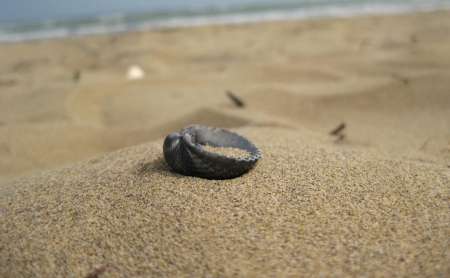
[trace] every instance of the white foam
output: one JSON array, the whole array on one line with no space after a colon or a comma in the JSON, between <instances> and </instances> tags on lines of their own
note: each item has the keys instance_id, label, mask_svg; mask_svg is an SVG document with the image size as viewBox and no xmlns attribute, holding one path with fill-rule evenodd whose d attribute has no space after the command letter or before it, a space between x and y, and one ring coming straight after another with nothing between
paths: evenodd
<instances>
[{"instance_id":1,"label":"white foam","mask_svg":"<svg viewBox=\"0 0 450 278\"><path fill-rule=\"evenodd\" d=\"M307 7L292 9L279 9L254 12L250 11L246 12L234 12L205 15L205 14L193 16L176 16L175 13L164 19L151 19L151 14L145 22L140 19L136 22L136 18L130 17L127 23L127 15L121 13L101 16L89 24L83 23L74 23L64 25L56 22L47 20L38 26L32 31L17 31L14 25L9 24L0 26L0 42L15 42L27 40L35 40L114 33L127 31L181 27L185 27L198 26L212 24L245 24L266 21L294 20L311 18L326 17L344 17L371 14L391 14L406 13L418 11L429 11L441 9L450 9L450 0L432 0L424 1L419 0L408 2L367 2L358 4L354 2L324 5L322 1L314 4L321 3L321 6L312 4Z\"/></svg>"}]
</instances>

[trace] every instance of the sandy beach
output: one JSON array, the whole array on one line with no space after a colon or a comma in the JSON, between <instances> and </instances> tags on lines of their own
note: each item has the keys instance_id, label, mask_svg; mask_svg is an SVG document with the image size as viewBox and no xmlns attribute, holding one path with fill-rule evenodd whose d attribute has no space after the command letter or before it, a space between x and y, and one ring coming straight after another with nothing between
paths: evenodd
<instances>
[{"instance_id":1,"label":"sandy beach","mask_svg":"<svg viewBox=\"0 0 450 278\"><path fill-rule=\"evenodd\" d=\"M341 277L356 276L379 277L450 277L450 10L425 13L321 19L236 25L219 25L146 31L58 40L35 41L0 45L0 245L0 277L85 277L97 271L98 277ZM249 173L232 180L210 180L179 175L170 169L163 157L162 146L165 136L190 124L199 124L229 129L245 136L261 149L262 157ZM138 65L146 73L143 79L127 81L126 72L131 65ZM246 104L238 108L226 94L230 90ZM341 124L346 126L335 136L329 133Z\"/></svg>"}]
</instances>

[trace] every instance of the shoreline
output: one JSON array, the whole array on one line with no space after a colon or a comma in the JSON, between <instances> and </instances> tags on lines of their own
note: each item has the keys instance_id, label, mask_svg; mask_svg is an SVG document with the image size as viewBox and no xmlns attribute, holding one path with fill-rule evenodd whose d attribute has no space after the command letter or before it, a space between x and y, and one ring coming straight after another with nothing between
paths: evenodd
<instances>
[{"instance_id":1,"label":"shoreline","mask_svg":"<svg viewBox=\"0 0 450 278\"><path fill-rule=\"evenodd\" d=\"M212 25L242 25L289 21L353 18L369 16L400 15L446 11L450 10L450 4L437 3L424 4L417 6L399 7L401 6L377 6L380 4L375 2L375 6L360 6L330 9L330 8L322 10L316 6L310 10L305 8L297 10L273 10L261 11L258 13L251 12L209 15L199 15L192 17L175 17L171 18L145 21L128 25L125 19L129 17L133 18L133 14L124 14L111 16L119 21L111 25L108 20L104 22L103 18L110 18L104 15L92 17L91 20L98 19L99 21L93 25L80 25L75 22L79 21L82 22L88 18L64 20L51 20L50 28L47 21L31 23L17 23L0 25L0 31L4 28L6 30L13 28L20 28L21 25L30 26L34 25L38 26L43 24L44 29L25 33L0 33L0 44L4 44L57 39L63 39L80 38L92 36L111 35L118 35L131 32L161 31L182 28L192 28ZM51 29L52 24L56 26L61 25L55 29Z\"/></svg>"}]
</instances>

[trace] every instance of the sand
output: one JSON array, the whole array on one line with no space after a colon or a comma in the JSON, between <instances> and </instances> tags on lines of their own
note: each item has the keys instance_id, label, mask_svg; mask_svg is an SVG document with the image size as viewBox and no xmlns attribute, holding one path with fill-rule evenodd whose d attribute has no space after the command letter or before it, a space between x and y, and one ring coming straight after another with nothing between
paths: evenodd
<instances>
[{"instance_id":1,"label":"sand","mask_svg":"<svg viewBox=\"0 0 450 278\"><path fill-rule=\"evenodd\" d=\"M447 277L450 273L450 11L439 11L430 13L262 23L247 25L217 25L0 45L0 266L0 277L83 277L98 270L99 277L202 276L214 277L395 276ZM243 135L260 148L262 157L252 170L237 179L218 181L183 176L173 172L163 159L162 144L165 136L190 124L202 124L230 129ZM127 80L125 74L130 65L139 65L147 73L142 80ZM226 94L229 90L246 104L240 108ZM328 134L343 122L346 126L336 135Z\"/></svg>"},{"instance_id":2,"label":"sand","mask_svg":"<svg viewBox=\"0 0 450 278\"><path fill-rule=\"evenodd\" d=\"M221 155L230 156L228 157L243 158L248 157L250 156L250 152L247 151L242 149L229 147L213 147L209 145L206 145L202 148L210 152L213 152Z\"/></svg>"}]
</instances>

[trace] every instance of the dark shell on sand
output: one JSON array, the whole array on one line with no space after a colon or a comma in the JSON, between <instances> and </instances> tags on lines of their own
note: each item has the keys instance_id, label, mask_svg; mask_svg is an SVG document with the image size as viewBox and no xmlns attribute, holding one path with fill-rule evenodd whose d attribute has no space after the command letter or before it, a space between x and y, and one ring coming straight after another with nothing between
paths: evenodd
<instances>
[{"instance_id":1,"label":"dark shell on sand","mask_svg":"<svg viewBox=\"0 0 450 278\"><path fill-rule=\"evenodd\" d=\"M165 139L163 148L165 159L172 169L181 174L185 175L194 176L210 179L231 179L239 176L251 169L261 156L259 149L254 144L244 137L234 132L218 128L199 125L190 125L181 129L180 133L171 133ZM229 147L236 148L248 151L250 155L244 158L239 158L231 157L208 151L200 147L208 145L215 147Z\"/></svg>"}]
</instances>

